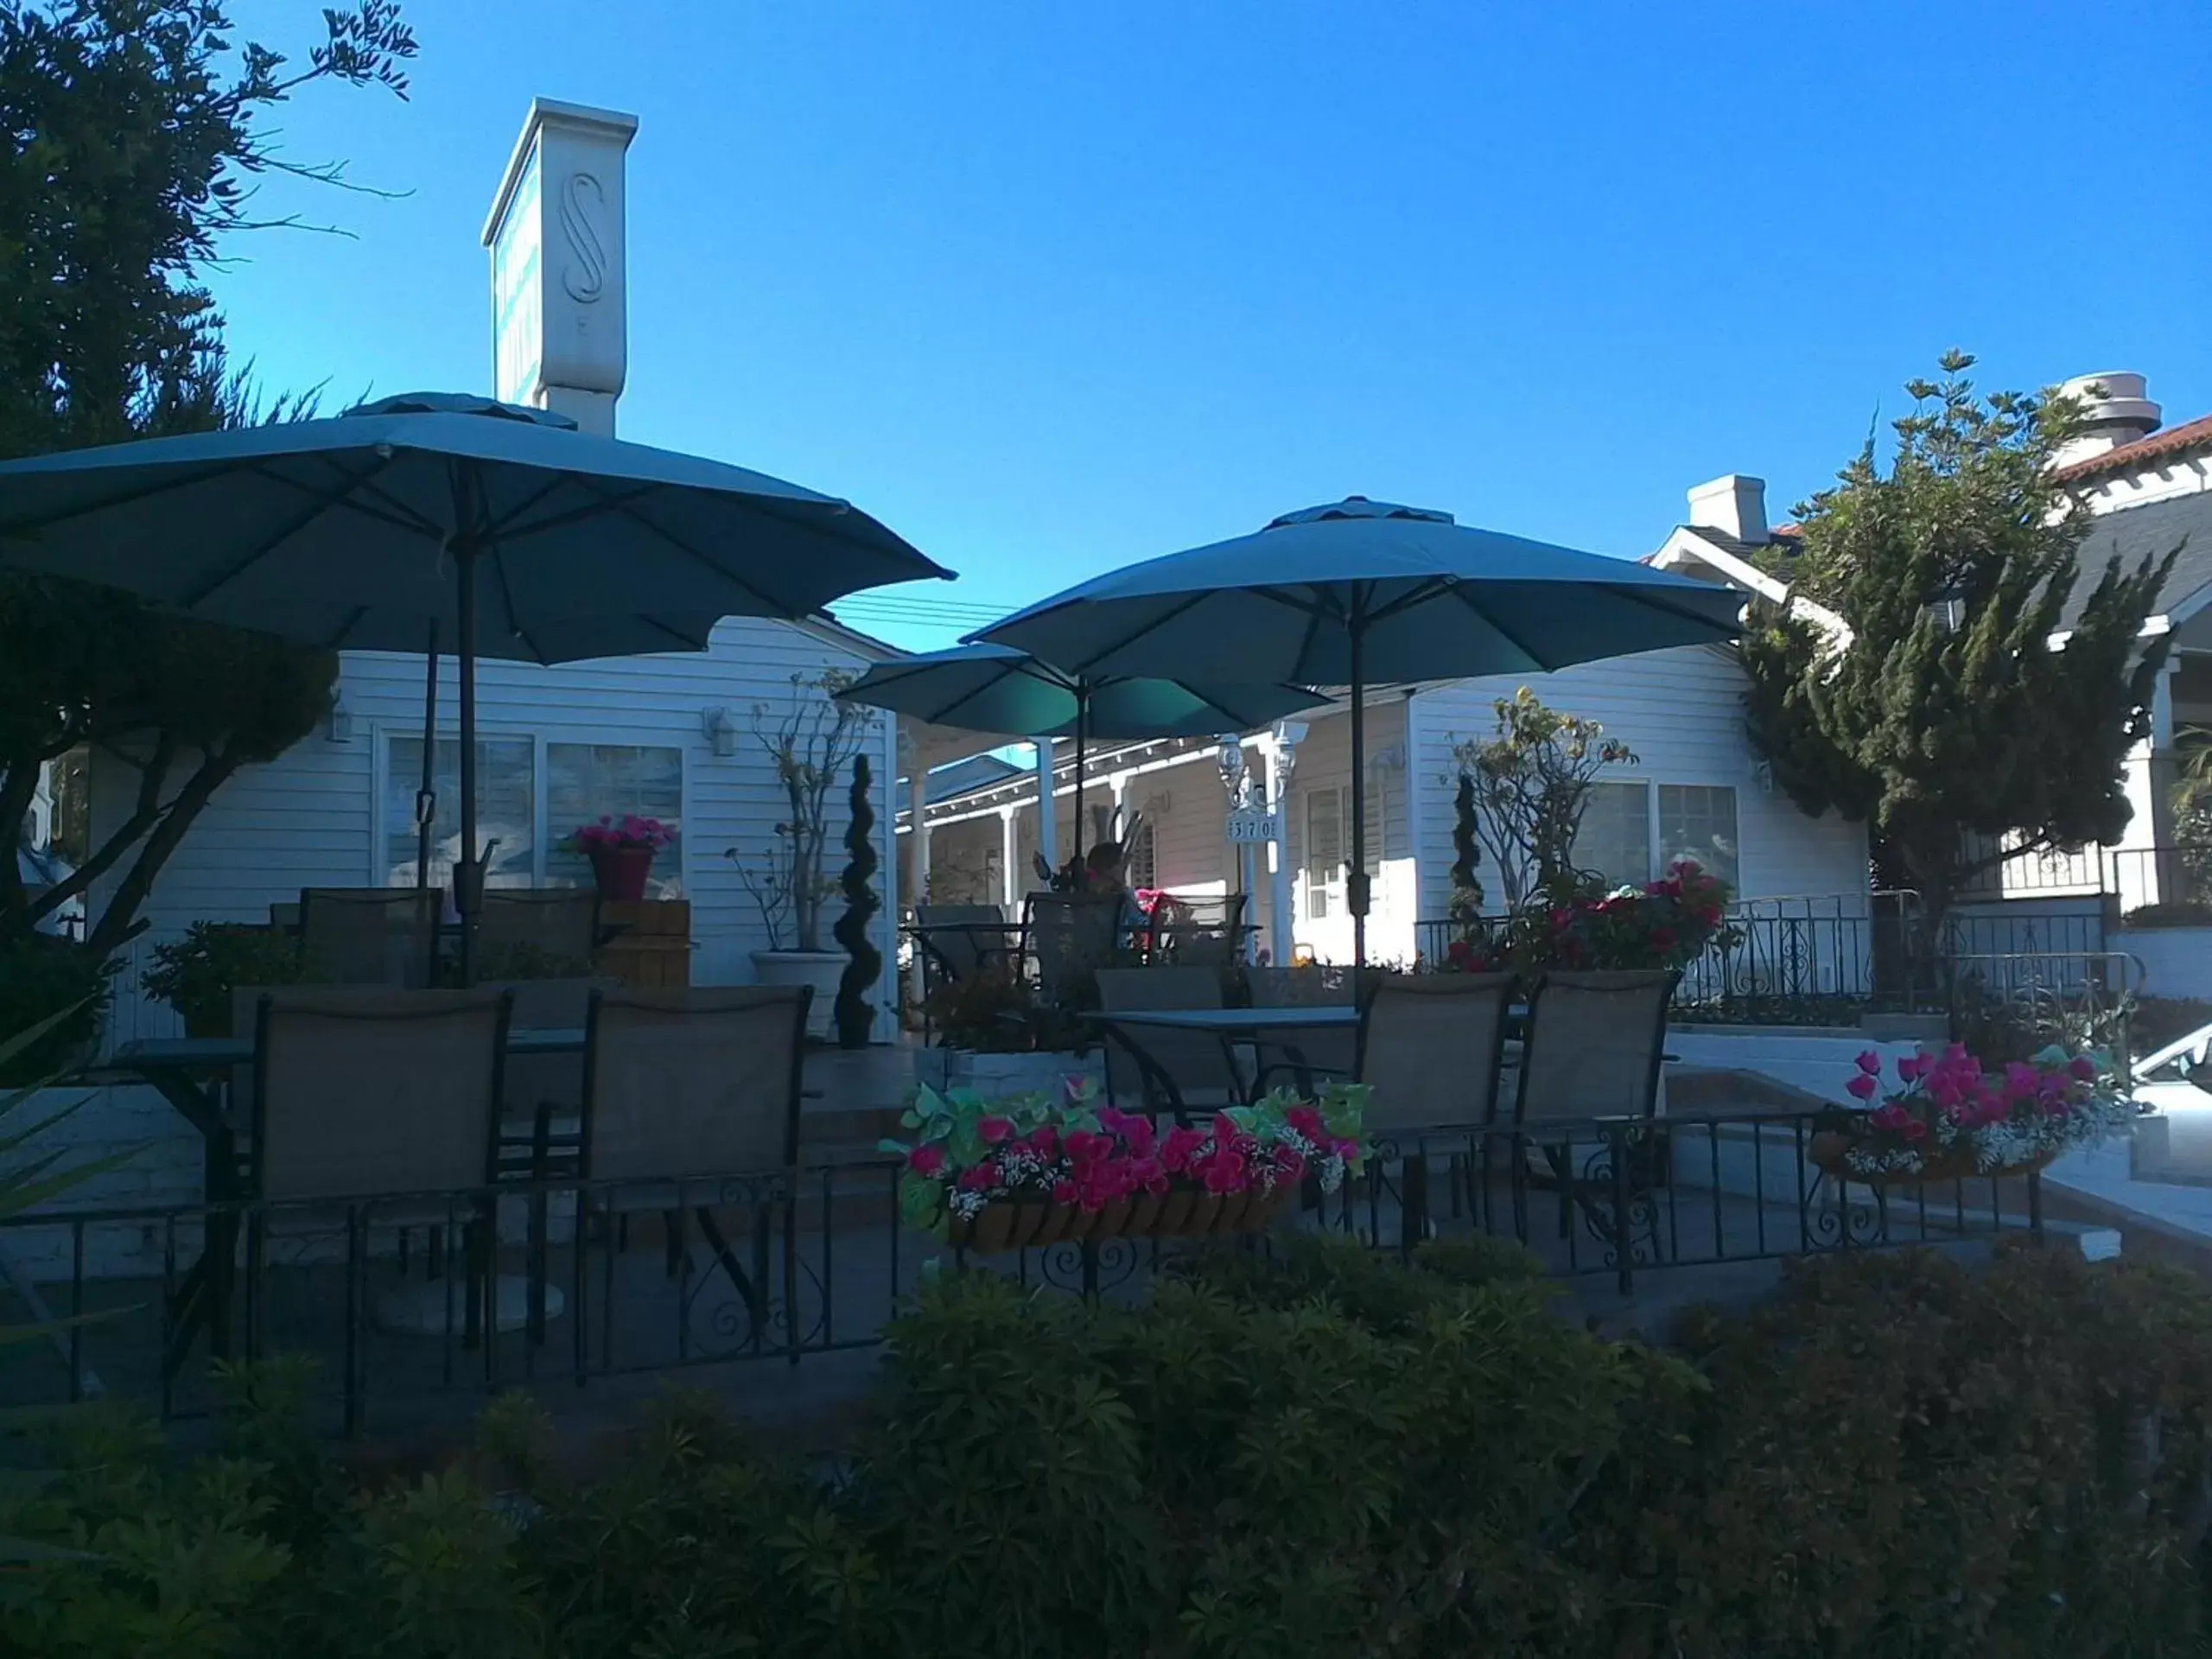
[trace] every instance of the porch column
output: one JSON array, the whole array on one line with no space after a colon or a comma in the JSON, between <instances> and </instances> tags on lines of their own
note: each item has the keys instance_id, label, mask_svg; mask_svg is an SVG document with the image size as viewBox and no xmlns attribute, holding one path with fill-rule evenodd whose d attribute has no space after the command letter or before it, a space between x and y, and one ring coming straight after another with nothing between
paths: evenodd
<instances>
[{"instance_id":1,"label":"porch column","mask_svg":"<svg viewBox=\"0 0 2212 1659\"><path fill-rule=\"evenodd\" d=\"M1017 804L1002 805L998 810L1001 823L1001 900L1010 912L1020 903L1021 895L1018 867Z\"/></svg>"},{"instance_id":2,"label":"porch column","mask_svg":"<svg viewBox=\"0 0 2212 1659\"><path fill-rule=\"evenodd\" d=\"M1270 739L1262 747L1266 763L1265 783L1267 805L1275 817L1275 828L1266 849L1269 872L1270 951L1274 966L1288 966L1294 945L1294 925L1291 876L1287 852L1287 788L1294 758L1294 752L1278 739Z\"/></svg>"},{"instance_id":3,"label":"porch column","mask_svg":"<svg viewBox=\"0 0 2212 1659\"><path fill-rule=\"evenodd\" d=\"M911 891L912 903L918 905L929 902L928 885L930 877L930 828L926 820L926 773L917 760L909 781L910 816L912 851Z\"/></svg>"},{"instance_id":4,"label":"porch column","mask_svg":"<svg viewBox=\"0 0 2212 1659\"><path fill-rule=\"evenodd\" d=\"M1053 742L1050 738L1039 739L1033 744L1038 792L1038 845L1047 864L1058 868L1056 811L1054 796Z\"/></svg>"}]
</instances>

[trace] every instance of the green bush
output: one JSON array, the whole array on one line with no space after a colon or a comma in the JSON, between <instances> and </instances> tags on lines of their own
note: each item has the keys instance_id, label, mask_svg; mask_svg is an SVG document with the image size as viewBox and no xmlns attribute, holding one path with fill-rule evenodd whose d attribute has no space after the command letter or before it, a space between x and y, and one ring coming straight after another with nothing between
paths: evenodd
<instances>
[{"instance_id":1,"label":"green bush","mask_svg":"<svg viewBox=\"0 0 2212 1659\"><path fill-rule=\"evenodd\" d=\"M193 923L180 938L153 946L154 966L141 976L142 988L149 995L170 1004L193 1036L232 1036L232 991L238 987L275 987L304 982L315 977L305 961L301 943L294 935L266 926L203 921Z\"/></svg>"},{"instance_id":2,"label":"green bush","mask_svg":"<svg viewBox=\"0 0 2212 1659\"><path fill-rule=\"evenodd\" d=\"M0 1575L0 1650L14 1656L321 1654L671 1659L676 1656L1129 1656L1131 1659L1349 1655L1935 1659L1937 1655L2178 1656L2207 1649L2200 1554L2212 1522L2212 1298L2199 1283L2152 1268L2024 1249L1977 1271L1936 1256L1853 1254L1794 1272L1782 1298L1748 1317L1694 1319L1679 1357L1599 1339L1557 1317L1533 1260L1505 1246L1433 1245L1413 1271L1345 1246L1300 1245L1274 1263L1232 1252L1201 1258L1140 1309L1090 1311L981 1274L931 1283L894 1332L871 1421L834 1467L760 1456L702 1397L671 1396L592 1479L562 1476L536 1408L518 1395L494 1404L472 1458L407 1482L348 1480L300 1427L301 1376L283 1366L238 1371L217 1455L177 1460L143 1427L103 1408L74 1419L61 1479L0 1503L0 1529L67 1552Z\"/></svg>"},{"instance_id":3,"label":"green bush","mask_svg":"<svg viewBox=\"0 0 2212 1659\"><path fill-rule=\"evenodd\" d=\"M27 1087L45 1081L95 1047L105 1025L111 978L118 966L79 943L32 933L0 944L0 1036L26 1032L58 1014L68 1014L35 1043L0 1059L0 1089Z\"/></svg>"}]
</instances>

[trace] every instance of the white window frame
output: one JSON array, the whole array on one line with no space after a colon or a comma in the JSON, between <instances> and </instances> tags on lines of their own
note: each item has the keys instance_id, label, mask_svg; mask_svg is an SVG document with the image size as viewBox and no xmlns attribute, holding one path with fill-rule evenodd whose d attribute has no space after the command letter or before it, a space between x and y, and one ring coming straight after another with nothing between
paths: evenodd
<instances>
[{"instance_id":1,"label":"white window frame","mask_svg":"<svg viewBox=\"0 0 2212 1659\"><path fill-rule=\"evenodd\" d=\"M1661 792L1667 788L1725 791L1731 796L1736 844L1735 854L1736 868L1728 881L1732 895L1739 897L1745 851L1743 837L1743 792L1735 784L1675 780L1654 780L1649 792L1649 811L1650 862L1656 876L1663 876L1664 841L1662 830Z\"/></svg>"},{"instance_id":2,"label":"white window frame","mask_svg":"<svg viewBox=\"0 0 2212 1659\"><path fill-rule=\"evenodd\" d=\"M549 823L549 745L566 745L669 748L679 755L679 797L683 832L677 841L675 878L682 893L691 894L690 855L693 817L691 751L683 741L652 741L639 732L604 728L564 729L556 733L479 719L476 734L480 740L530 740L532 743L532 885L543 885L551 837ZM365 886L383 886L387 876L384 854L393 827L385 810L390 783L389 740L393 737L420 739L422 727L396 721L372 724L372 816ZM458 743L458 726L438 726L437 741Z\"/></svg>"},{"instance_id":3,"label":"white window frame","mask_svg":"<svg viewBox=\"0 0 2212 1659\"><path fill-rule=\"evenodd\" d=\"M1304 920L1329 921L1347 914L1346 874L1348 870L1348 785L1313 785L1301 791L1301 818L1300 871L1305 885ZM1332 868L1333 874L1316 878L1313 830L1315 813L1324 795L1333 797L1338 826L1338 858Z\"/></svg>"}]
</instances>

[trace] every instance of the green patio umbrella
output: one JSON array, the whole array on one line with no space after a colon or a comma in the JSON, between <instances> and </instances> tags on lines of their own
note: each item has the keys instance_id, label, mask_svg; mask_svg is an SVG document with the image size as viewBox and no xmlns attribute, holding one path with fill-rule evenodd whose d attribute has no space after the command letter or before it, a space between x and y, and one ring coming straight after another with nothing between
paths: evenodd
<instances>
[{"instance_id":1,"label":"green patio umbrella","mask_svg":"<svg viewBox=\"0 0 2212 1659\"><path fill-rule=\"evenodd\" d=\"M1041 738L1071 734L1075 738L1075 857L1082 858L1085 747L1088 738L1166 738L1249 730L1329 701L1320 694L1297 685L1218 686L1171 677L1070 675L1018 649L989 644L971 644L878 664L839 695L845 700L904 714L930 723L976 732Z\"/></svg>"},{"instance_id":2,"label":"green patio umbrella","mask_svg":"<svg viewBox=\"0 0 2212 1659\"><path fill-rule=\"evenodd\" d=\"M0 465L0 564L116 587L175 613L333 649L431 652L431 712L440 645L459 659L462 847L454 886L463 922L463 972L473 969L472 925L484 877L475 823L475 662L484 657L542 663L701 648L721 616L803 617L846 593L888 582L950 575L887 528L843 500L713 460L581 434L567 417L467 395L409 394L361 406L341 416L52 454Z\"/></svg>"},{"instance_id":3,"label":"green patio umbrella","mask_svg":"<svg viewBox=\"0 0 2212 1659\"><path fill-rule=\"evenodd\" d=\"M1279 682L1349 688L1353 791L1351 865L1346 874L1357 963L1363 965L1370 887L1365 870L1363 700L1370 683L1543 672L1590 660L1676 646L1725 642L1738 635L1744 594L1631 563L1458 524L1448 513L1354 498L1281 516L1259 532L1132 565L1065 590L970 637L1029 651L1074 674L1138 676L1176 672L1203 662L1207 678L1231 683Z\"/></svg>"}]
</instances>

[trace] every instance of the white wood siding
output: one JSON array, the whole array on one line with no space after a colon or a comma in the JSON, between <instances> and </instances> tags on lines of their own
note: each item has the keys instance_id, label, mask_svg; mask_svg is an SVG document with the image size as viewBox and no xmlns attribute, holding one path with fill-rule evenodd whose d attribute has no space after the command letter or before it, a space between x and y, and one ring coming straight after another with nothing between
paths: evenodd
<instances>
[{"instance_id":1,"label":"white wood siding","mask_svg":"<svg viewBox=\"0 0 2212 1659\"><path fill-rule=\"evenodd\" d=\"M1742 671L1726 652L1693 647L1611 659L1542 676L1476 678L1421 692L1413 700L1409 768L1417 783L1421 915L1442 917L1448 899L1455 779L1450 751L1455 742L1494 733L1494 702L1525 683L1551 708L1601 722L1608 735L1626 741L1639 764L1608 769L1607 776L1620 781L1730 786L1735 790L1739 849L1739 898L1864 893L1869 883L1866 829L1830 814L1814 819L1799 811L1783 792L1763 787L1744 721Z\"/></svg>"},{"instance_id":2,"label":"white wood siding","mask_svg":"<svg viewBox=\"0 0 2212 1659\"><path fill-rule=\"evenodd\" d=\"M753 977L749 953L767 944L759 914L724 849L759 854L785 813L772 765L749 728L754 705L788 700L792 677L865 665L856 651L798 626L733 618L717 626L709 651L544 667L490 662L479 666L479 729L486 735L528 734L552 741L664 746L682 749L685 775L681 890L693 905L694 983L742 983ZM423 662L419 657L349 652L341 658L340 692L353 724L350 741L334 742L318 730L270 765L245 771L220 791L167 864L142 915L149 924L118 986L117 1036L167 1034L175 1029L167 1009L141 1003L135 987L149 947L198 919L266 921L270 903L296 899L301 887L379 885L379 791L384 734L421 731ZM870 754L876 785L877 885L887 903L876 923L878 947L890 962L896 865L890 851L895 752L891 721L882 718ZM105 825L126 810L136 774L110 760L95 768L94 814ZM739 733L735 754L717 759L702 726L704 709L726 706ZM439 728L448 737L457 731L457 680L451 661L442 664ZM842 868L843 788L833 791L829 874ZM893 975L887 966L878 1035L891 1035ZM573 826L540 824L549 841ZM825 930L841 907L834 897L825 908Z\"/></svg>"},{"instance_id":3,"label":"white wood siding","mask_svg":"<svg viewBox=\"0 0 2212 1659\"><path fill-rule=\"evenodd\" d=\"M1414 924L1419 916L1415 845L1408 805L1410 785L1418 778L1408 741L1408 702L1401 694L1385 694L1364 709L1363 738L1368 769L1366 827L1370 861L1377 861L1367 928L1369 960L1411 962L1416 954ZM1292 877L1293 944L1308 946L1324 962L1350 962L1353 956L1351 917L1342 911L1322 918L1312 918L1305 867L1309 801L1317 791L1347 787L1351 781L1350 722L1348 713L1307 717L1308 734L1298 746L1287 805L1286 838ZM1347 827L1344 856L1351 857Z\"/></svg>"}]
</instances>

